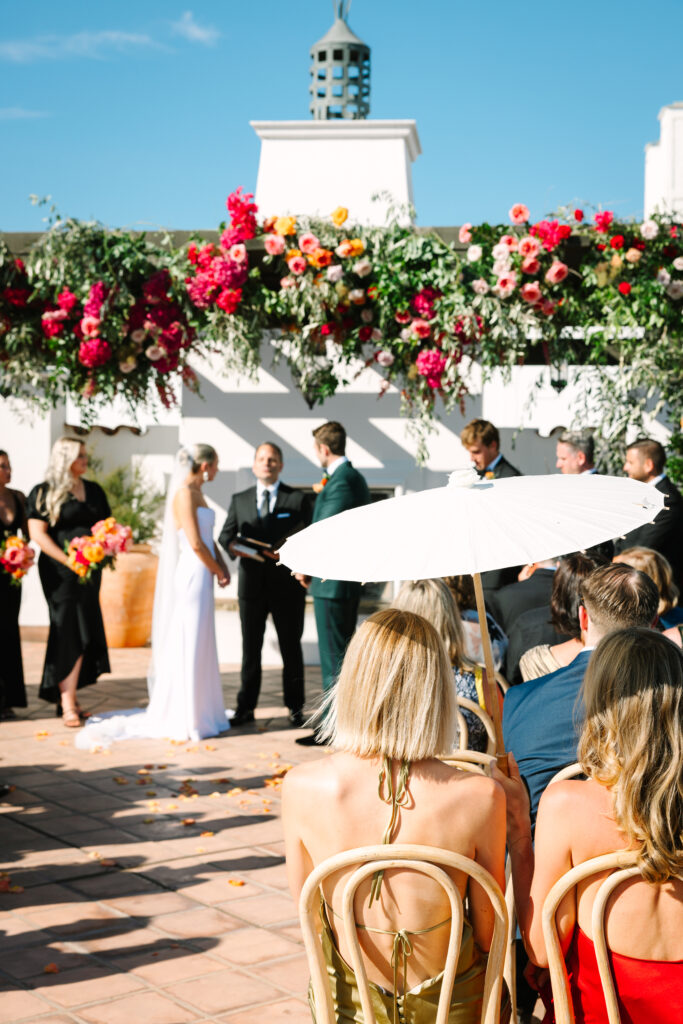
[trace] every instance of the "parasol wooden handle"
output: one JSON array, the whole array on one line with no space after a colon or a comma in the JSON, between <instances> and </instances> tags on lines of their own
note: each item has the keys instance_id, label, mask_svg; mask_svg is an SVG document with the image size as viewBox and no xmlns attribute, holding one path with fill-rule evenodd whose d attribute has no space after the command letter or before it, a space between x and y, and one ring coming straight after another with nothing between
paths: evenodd
<instances>
[{"instance_id":1,"label":"parasol wooden handle","mask_svg":"<svg viewBox=\"0 0 683 1024\"><path fill-rule=\"evenodd\" d=\"M486 708L493 722L496 740L496 759L498 767L507 777L509 773L507 755L504 744L502 726L490 637L488 628L483 590L480 573L474 573L473 577L476 602L483 648L486 674L486 684L484 689Z\"/></svg>"}]
</instances>

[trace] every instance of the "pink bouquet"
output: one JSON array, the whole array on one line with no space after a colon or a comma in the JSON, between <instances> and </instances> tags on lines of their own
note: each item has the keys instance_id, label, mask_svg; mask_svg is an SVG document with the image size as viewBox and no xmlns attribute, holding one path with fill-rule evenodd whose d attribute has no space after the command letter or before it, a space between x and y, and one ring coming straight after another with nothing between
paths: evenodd
<instances>
[{"instance_id":1,"label":"pink bouquet","mask_svg":"<svg viewBox=\"0 0 683 1024\"><path fill-rule=\"evenodd\" d=\"M19 586L21 581L33 564L35 555L33 550L26 541L13 534L0 543L0 565L4 571L10 574L12 583Z\"/></svg>"},{"instance_id":2,"label":"pink bouquet","mask_svg":"<svg viewBox=\"0 0 683 1024\"><path fill-rule=\"evenodd\" d=\"M132 542L132 532L130 527L121 525L112 516L100 521L93 526L91 535L73 538L66 547L69 567L77 574L82 582L89 580L93 572L106 566L113 567L117 554L129 550Z\"/></svg>"}]
</instances>

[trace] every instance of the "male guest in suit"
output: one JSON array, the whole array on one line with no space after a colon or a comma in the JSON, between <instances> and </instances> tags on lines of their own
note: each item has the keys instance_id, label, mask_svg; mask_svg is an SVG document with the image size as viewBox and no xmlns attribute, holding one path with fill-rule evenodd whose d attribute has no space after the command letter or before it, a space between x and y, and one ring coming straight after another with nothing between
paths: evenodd
<instances>
[{"instance_id":1,"label":"male guest in suit","mask_svg":"<svg viewBox=\"0 0 683 1024\"><path fill-rule=\"evenodd\" d=\"M615 554L631 547L641 546L654 549L667 558L672 567L676 585L683 591L683 497L665 473L666 451L659 442L649 439L641 439L628 446L623 469L630 478L650 484L666 495L666 508L659 512L653 522L630 531L624 538L615 541Z\"/></svg>"},{"instance_id":2,"label":"male guest in suit","mask_svg":"<svg viewBox=\"0 0 683 1024\"><path fill-rule=\"evenodd\" d=\"M460 438L463 446L468 452L475 469L481 478L490 479L499 479L523 475L500 453L500 437L498 429L491 422L481 419L474 419L467 424L461 432ZM517 577L518 567L507 567L499 570L493 570L482 573L482 585L487 599L500 588L515 581Z\"/></svg>"},{"instance_id":3,"label":"male guest in suit","mask_svg":"<svg viewBox=\"0 0 683 1024\"><path fill-rule=\"evenodd\" d=\"M312 579L298 573L297 578L303 587L309 587L314 600L314 609L319 645L323 690L326 694L334 685L347 647L355 630L361 589L359 582ZM345 454L346 431L340 423L331 420L313 431L315 450L324 472L313 510L313 523L370 502L370 494L364 477L354 469ZM318 741L315 733L296 741L302 745L315 745Z\"/></svg>"},{"instance_id":4,"label":"male guest in suit","mask_svg":"<svg viewBox=\"0 0 683 1024\"><path fill-rule=\"evenodd\" d=\"M252 467L257 484L233 496L219 542L232 558L239 557L238 596L243 645L240 689L235 713L231 721L232 726L240 726L253 721L261 685L261 653L267 617L271 614L277 635L283 662L283 695L291 724L297 727L303 725L304 671L301 643L304 623L305 592L285 567L266 555L261 561L234 549L237 534L276 545L311 522L310 501L304 493L288 486L279 480L283 465L282 451L275 443L265 441L256 450Z\"/></svg>"},{"instance_id":5,"label":"male guest in suit","mask_svg":"<svg viewBox=\"0 0 683 1024\"><path fill-rule=\"evenodd\" d=\"M595 473L594 454L594 439L592 434L585 430L565 430L560 436L556 445L556 467L564 475L577 475L583 473Z\"/></svg>"},{"instance_id":6,"label":"male guest in suit","mask_svg":"<svg viewBox=\"0 0 683 1024\"><path fill-rule=\"evenodd\" d=\"M530 794L532 821L534 825L540 797L553 775L562 768L576 761L578 737L582 726L581 709L577 702L591 651L602 637L612 631L636 626L651 627L657 615L659 593L653 581L643 573L627 565L611 564L597 568L582 581L580 588L579 622L584 648L569 665L554 672L510 688L505 695L503 710L503 728L505 747L513 752Z\"/></svg>"},{"instance_id":7,"label":"male guest in suit","mask_svg":"<svg viewBox=\"0 0 683 1024\"><path fill-rule=\"evenodd\" d=\"M548 559L525 567L520 574L523 578L500 589L492 596L490 609L496 620L508 636L512 627L519 616L531 609L549 608L557 564L557 559Z\"/></svg>"}]
</instances>

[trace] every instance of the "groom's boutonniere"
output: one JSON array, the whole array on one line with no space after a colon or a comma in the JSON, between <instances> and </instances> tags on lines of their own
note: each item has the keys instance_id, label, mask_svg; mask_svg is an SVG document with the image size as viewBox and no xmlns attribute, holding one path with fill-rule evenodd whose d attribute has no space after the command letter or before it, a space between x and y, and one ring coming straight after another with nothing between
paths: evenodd
<instances>
[{"instance_id":1,"label":"groom's boutonniere","mask_svg":"<svg viewBox=\"0 0 683 1024\"><path fill-rule=\"evenodd\" d=\"M324 475L320 481L312 485L313 492L317 494L321 493L324 488L327 484L329 480L329 475Z\"/></svg>"},{"instance_id":2,"label":"groom's boutonniere","mask_svg":"<svg viewBox=\"0 0 683 1024\"><path fill-rule=\"evenodd\" d=\"M490 471L486 471L484 475L484 479L488 480L492 480L496 478L494 472L489 470Z\"/></svg>"}]
</instances>

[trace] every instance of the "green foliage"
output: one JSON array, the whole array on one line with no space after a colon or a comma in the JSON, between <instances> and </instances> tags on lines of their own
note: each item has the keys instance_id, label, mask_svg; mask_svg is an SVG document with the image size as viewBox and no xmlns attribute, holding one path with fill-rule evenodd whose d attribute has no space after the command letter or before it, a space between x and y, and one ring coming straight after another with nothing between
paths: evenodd
<instances>
[{"instance_id":1,"label":"green foliage","mask_svg":"<svg viewBox=\"0 0 683 1024\"><path fill-rule=\"evenodd\" d=\"M147 479L139 468L118 467L107 474L102 474L101 461L91 458L89 478L96 480L103 488L110 503L112 516L119 522L131 527L134 543L143 543L154 539L158 526L158 521L164 502L164 496Z\"/></svg>"}]
</instances>

